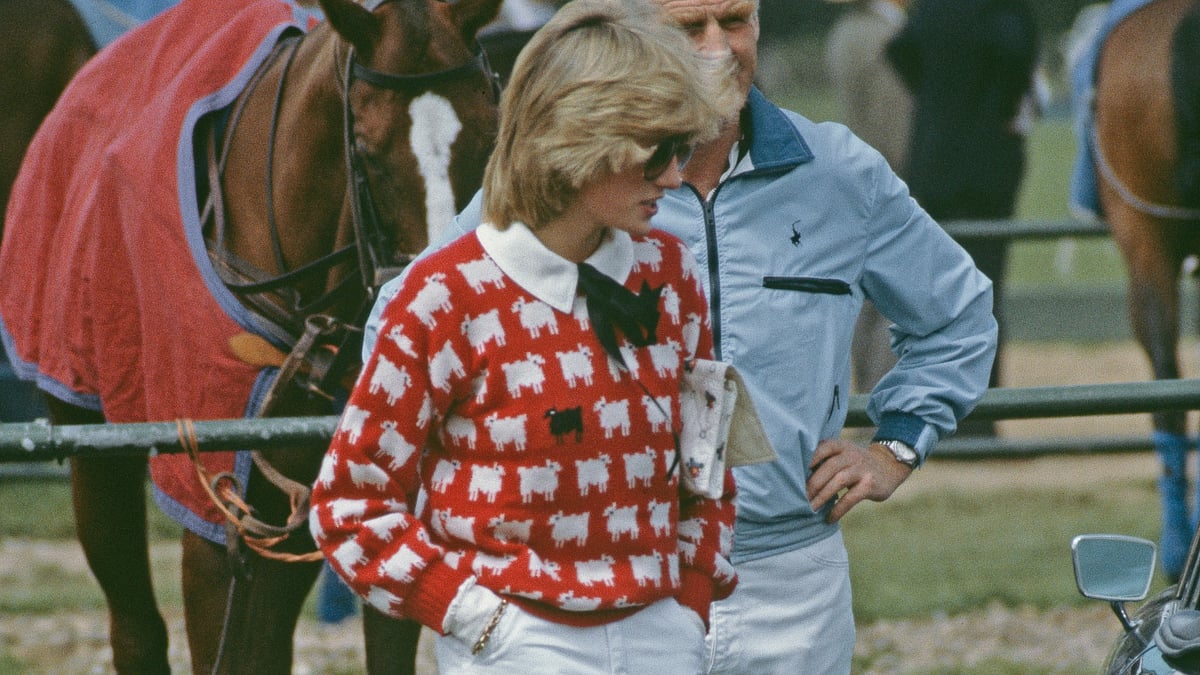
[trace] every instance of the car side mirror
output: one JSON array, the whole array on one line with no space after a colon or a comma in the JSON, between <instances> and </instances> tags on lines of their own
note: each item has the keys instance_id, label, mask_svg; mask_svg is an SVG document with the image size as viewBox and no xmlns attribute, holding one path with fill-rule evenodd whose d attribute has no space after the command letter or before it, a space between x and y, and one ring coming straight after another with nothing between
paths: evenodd
<instances>
[{"instance_id":1,"label":"car side mirror","mask_svg":"<svg viewBox=\"0 0 1200 675\"><path fill-rule=\"evenodd\" d=\"M1146 597L1153 579L1156 556L1156 545L1148 540L1120 535L1093 534L1076 536L1071 542L1072 556L1077 587L1082 595L1089 598L1109 602L1125 629L1130 632L1134 630L1122 603L1141 600Z\"/></svg>"}]
</instances>

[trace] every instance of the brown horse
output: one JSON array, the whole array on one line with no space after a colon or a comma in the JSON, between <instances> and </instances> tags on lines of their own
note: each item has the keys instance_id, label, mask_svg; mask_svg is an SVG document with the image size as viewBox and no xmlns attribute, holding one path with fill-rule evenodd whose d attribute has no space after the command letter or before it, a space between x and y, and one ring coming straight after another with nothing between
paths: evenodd
<instances>
[{"instance_id":1,"label":"brown horse","mask_svg":"<svg viewBox=\"0 0 1200 675\"><path fill-rule=\"evenodd\" d=\"M105 70L119 55L93 61L63 97L107 81L134 85L110 95L121 116L139 113L128 101L154 100L160 89L142 78L141 66L174 82L169 64L193 52L262 54L244 92L194 121L168 99L192 137L161 154L193 158L197 174L194 193L179 178L179 207L147 203L160 182L175 186L174 177L140 165L147 136L172 127L157 117L131 117L90 166L103 177L86 189L57 185L56 179L85 172L69 163L87 148L59 126L82 118L100 128L91 108L52 112L45 135L34 142L16 189L48 185L62 192L12 211L0 257L0 313L24 373L57 395L50 400L52 421L65 424L198 417L229 407L226 398L245 398L251 388L215 386L224 370L267 384L254 404L236 403L259 415L331 414L330 398L357 370L356 326L380 281L414 254L476 192L495 131L495 84L473 43L476 31L495 16L501 0L376 0L360 5L350 0L320 0L325 22L279 30L268 54L246 36L232 49L178 43L188 24L223 20L272 25L277 14L292 14L286 3L187 0L126 40L126 73ZM249 464L208 454L196 460L189 490L210 493L228 519L224 540L188 527L183 536L183 583L186 623L193 672L290 673L294 624L320 567L307 531L305 487L316 477L319 453L264 451ZM167 632L153 593L147 552L144 487L147 458L75 458L70 468L79 541L108 602L114 666L121 673L168 673ZM174 239L136 231L126 216L199 213L201 257L139 266L137 262L181 247ZM61 233L40 252L23 245L40 239L29 228L57 226L34 217L74 199L104 207L87 224L121 230L115 241L107 232ZM181 278L186 283L208 264L246 315L195 319L192 305L221 304L188 288L181 303L166 288ZM26 266L21 260L60 250L62 238L91 255L65 293L42 292L51 281L37 270L76 263L44 258ZM59 316L85 314L82 339L45 326ZM206 488L196 478L216 473L213 465L249 467L244 484L221 473ZM210 361L197 360L205 342L225 345ZM55 361L48 352L54 342L71 342L70 353ZM163 296L168 307L135 308L132 295L145 302ZM177 455L149 461L158 490L165 490L155 467ZM208 35L239 31L214 24L197 31ZM260 5L273 14L269 20L245 16ZM172 374L164 363L200 364ZM155 30L168 36L165 46L149 41ZM125 181L140 182L142 191L125 194ZM133 347L143 351L122 363Z\"/></svg>"},{"instance_id":2,"label":"brown horse","mask_svg":"<svg viewBox=\"0 0 1200 675\"><path fill-rule=\"evenodd\" d=\"M1200 61L1200 10L1195 0L1156 0L1130 14L1112 29L1099 52L1095 102L1095 156L1101 204L1127 268L1129 278L1128 303L1134 334L1148 357L1155 379L1179 378L1180 372L1177 355L1181 270L1186 257L1200 255L1200 172L1196 171L1200 156L1200 109ZM1185 472L1187 451L1191 444L1186 436L1186 411L1162 411L1153 415L1156 449L1163 462L1160 490L1163 502L1162 556L1164 573L1173 578L1180 573L1196 519L1188 509L1188 482Z\"/></svg>"}]
</instances>

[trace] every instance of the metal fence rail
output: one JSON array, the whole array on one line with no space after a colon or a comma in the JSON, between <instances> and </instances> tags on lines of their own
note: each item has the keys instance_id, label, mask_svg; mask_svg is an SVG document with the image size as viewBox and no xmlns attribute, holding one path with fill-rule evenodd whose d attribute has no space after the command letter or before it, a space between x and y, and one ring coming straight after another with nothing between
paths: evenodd
<instances>
[{"instance_id":1,"label":"metal fence rail","mask_svg":"<svg viewBox=\"0 0 1200 675\"><path fill-rule=\"evenodd\" d=\"M1200 378L1126 383L1024 388L1000 388L989 390L971 416L980 419L1024 419L1141 413L1174 409L1200 409ZM72 456L126 455L184 452L177 422L88 425L52 425L44 420L32 423L0 424L0 463L59 461ZM195 421L194 428L200 451L239 449L320 449L328 446L338 422L337 416ZM1014 453L1117 451L1140 448L1138 439L1097 440L1065 439L1060 448L1003 439L951 440L939 445L935 457L971 457L1010 456ZM847 426L871 426L865 411L867 395L851 396Z\"/></svg>"},{"instance_id":2,"label":"metal fence rail","mask_svg":"<svg viewBox=\"0 0 1200 675\"><path fill-rule=\"evenodd\" d=\"M1107 236L1111 233L1108 224L1102 221L1085 221L1069 219L1051 221L1029 220L954 220L941 223L942 227L955 239L974 238L1003 239L1053 239L1067 237L1078 237Z\"/></svg>"}]
</instances>

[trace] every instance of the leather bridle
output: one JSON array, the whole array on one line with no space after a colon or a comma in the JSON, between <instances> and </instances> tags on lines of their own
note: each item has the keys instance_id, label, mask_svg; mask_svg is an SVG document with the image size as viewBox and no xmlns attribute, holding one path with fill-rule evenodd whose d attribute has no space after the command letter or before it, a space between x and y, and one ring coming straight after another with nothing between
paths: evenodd
<instances>
[{"instance_id":1,"label":"leather bridle","mask_svg":"<svg viewBox=\"0 0 1200 675\"><path fill-rule=\"evenodd\" d=\"M324 311L356 290L364 294L366 306L355 319L364 318L382 283L400 272L416 253L396 253L393 236L384 229L354 138L354 113L349 92L355 79L379 88L410 94L428 90L448 82L482 73L488 78L493 96L499 96L499 77L490 67L485 52L476 44L474 58L459 65L433 72L413 74L389 73L370 68L355 58L353 46L347 50L344 73L338 72L343 102L345 164L354 238L354 242L294 269L289 269L283 256L280 230L276 221L272 185L274 147L284 84L303 35L292 35L280 41L275 50L251 80L248 93L258 86L262 75L286 51L286 58L277 88L267 142L266 187L267 221L276 265L282 272L273 276L235 256L224 247L224 208L220 182L233 133L249 96L245 96L231 113L219 157L215 151L215 133L209 135L209 166L210 200L204 211L214 222L214 237L208 249L223 283L255 314L275 342L292 346L299 340L306 317ZM325 294L304 304L295 285L313 275L326 275L333 267L347 262L357 267ZM287 310L260 296L271 292L287 300Z\"/></svg>"}]
</instances>

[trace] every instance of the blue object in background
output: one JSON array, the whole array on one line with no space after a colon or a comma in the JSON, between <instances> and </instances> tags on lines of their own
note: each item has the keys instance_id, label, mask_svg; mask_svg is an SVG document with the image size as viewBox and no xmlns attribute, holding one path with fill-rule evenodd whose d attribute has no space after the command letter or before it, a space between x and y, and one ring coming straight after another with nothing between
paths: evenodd
<instances>
[{"instance_id":1,"label":"blue object in background","mask_svg":"<svg viewBox=\"0 0 1200 675\"><path fill-rule=\"evenodd\" d=\"M326 561L323 565L318 582L316 610L318 621L325 624L336 624L355 615L358 610L358 598L349 588Z\"/></svg>"},{"instance_id":2,"label":"blue object in background","mask_svg":"<svg viewBox=\"0 0 1200 675\"><path fill-rule=\"evenodd\" d=\"M159 13L177 4L180 0L70 0L93 36L97 49L103 48L131 29L152 18Z\"/></svg>"},{"instance_id":3,"label":"blue object in background","mask_svg":"<svg viewBox=\"0 0 1200 675\"><path fill-rule=\"evenodd\" d=\"M5 353L4 349L0 347L0 423L13 422L26 422L49 415L44 401L34 383L21 380L17 376Z\"/></svg>"}]
</instances>

